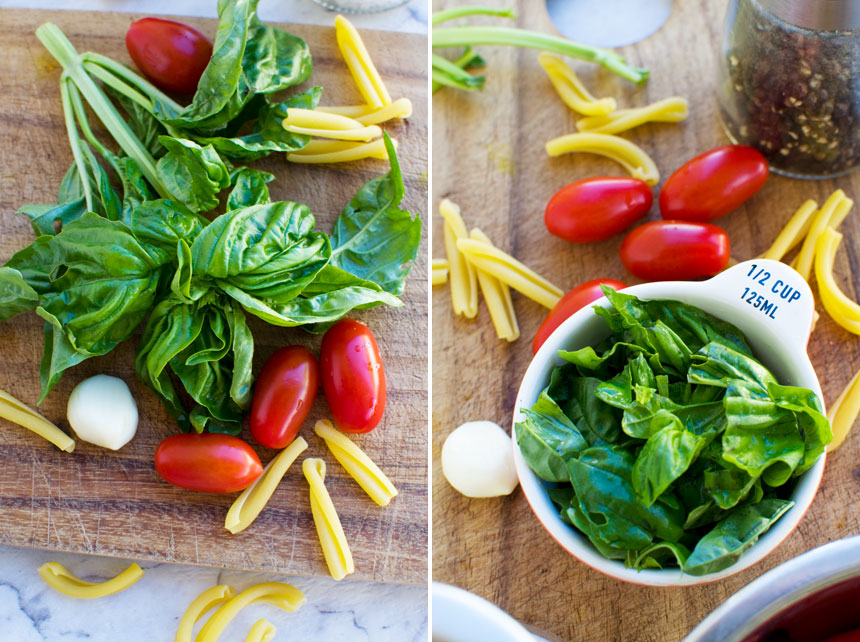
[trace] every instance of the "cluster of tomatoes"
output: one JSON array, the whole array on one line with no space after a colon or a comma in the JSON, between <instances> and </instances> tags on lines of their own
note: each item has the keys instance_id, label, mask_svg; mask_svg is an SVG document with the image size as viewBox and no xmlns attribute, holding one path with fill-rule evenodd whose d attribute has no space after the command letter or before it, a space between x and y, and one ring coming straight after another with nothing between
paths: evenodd
<instances>
[{"instance_id":1,"label":"cluster of tomatoes","mask_svg":"<svg viewBox=\"0 0 860 642\"><path fill-rule=\"evenodd\" d=\"M318 363L314 354L304 346L292 345L279 349L266 361L255 383L249 422L251 435L256 442L268 448L283 449L293 441L311 409L321 382L335 425L346 433L366 433L378 425L384 412L386 397L385 375L376 340L367 325L351 319L344 319L333 325L323 336ZM252 446L240 438L218 433L174 434L160 444L155 455L155 468L159 475L171 484L202 492L231 493L246 488L262 474L262 465Z\"/></svg>"},{"instance_id":2,"label":"cluster of tomatoes","mask_svg":"<svg viewBox=\"0 0 860 642\"><path fill-rule=\"evenodd\" d=\"M708 222L735 210L763 186L769 175L767 162L760 152L748 146L730 145L713 149L688 161L666 180L659 195L659 204L662 220L648 222L630 231L622 242L619 252L622 263L631 274L645 281L684 280L714 275L726 267L730 257L729 237L723 229ZM570 242L581 243L600 241L622 232L649 212L653 203L652 189L643 180L620 177L594 177L574 182L561 189L550 199L545 212L545 224L550 233ZM553 309L540 327L533 341L533 349L535 353L554 329L577 310L603 296L601 286L605 284L616 289L626 287L622 282L610 279L596 279L582 284L568 292Z\"/></svg>"}]
</instances>

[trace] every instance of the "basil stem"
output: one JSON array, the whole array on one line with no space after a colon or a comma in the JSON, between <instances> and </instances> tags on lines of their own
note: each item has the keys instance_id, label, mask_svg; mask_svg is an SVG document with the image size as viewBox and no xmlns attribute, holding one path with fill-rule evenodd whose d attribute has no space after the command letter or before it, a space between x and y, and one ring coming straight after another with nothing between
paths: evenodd
<instances>
[{"instance_id":1,"label":"basil stem","mask_svg":"<svg viewBox=\"0 0 860 642\"><path fill-rule=\"evenodd\" d=\"M73 156L79 174L88 212L93 210L93 199L83 157L80 149L81 141L77 129L70 93L70 87L74 85L69 77L63 74L60 83L60 92L64 115L64 119L68 137Z\"/></svg>"},{"instance_id":2,"label":"basil stem","mask_svg":"<svg viewBox=\"0 0 860 642\"><path fill-rule=\"evenodd\" d=\"M467 26L463 27L432 29L432 48L489 45L504 45L535 49L549 52L597 63L629 81L641 85L647 81L649 74L648 70L633 67L626 64L622 56L610 50L586 45L555 36L515 28L484 26Z\"/></svg>"},{"instance_id":3,"label":"basil stem","mask_svg":"<svg viewBox=\"0 0 860 642\"><path fill-rule=\"evenodd\" d=\"M83 66L81 57L65 35L57 26L51 23L45 23L36 30L36 36L49 52L60 64L64 70L64 76L73 82L102 123L124 152L138 164L144 175L159 195L164 198L172 197L157 175L155 161L107 97L88 74ZM67 90L62 100L68 129L70 121L74 122L69 110L73 108ZM75 145L70 131L69 133L74 152ZM87 200L88 207L91 207L91 195ZM76 154L76 161L81 171L81 165Z\"/></svg>"},{"instance_id":4,"label":"basil stem","mask_svg":"<svg viewBox=\"0 0 860 642\"><path fill-rule=\"evenodd\" d=\"M441 11L434 13L431 20L431 24L434 25L457 18L475 15L485 15L515 19L516 15L513 9L496 9L478 6L462 6Z\"/></svg>"}]
</instances>

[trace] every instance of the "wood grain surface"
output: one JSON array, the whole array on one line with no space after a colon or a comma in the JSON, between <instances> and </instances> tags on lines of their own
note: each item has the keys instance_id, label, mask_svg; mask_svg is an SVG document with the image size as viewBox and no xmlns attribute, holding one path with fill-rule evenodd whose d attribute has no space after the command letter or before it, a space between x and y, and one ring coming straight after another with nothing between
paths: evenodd
<instances>
[{"instance_id":1,"label":"wood grain surface","mask_svg":"<svg viewBox=\"0 0 860 642\"><path fill-rule=\"evenodd\" d=\"M671 641L681 639L720 602L771 567L818 545L860 532L860 434L854 434L827 463L823 483L809 513L783 545L756 567L726 580L697 588L665 589L642 587L616 581L588 568L560 548L541 527L520 491L499 499L467 499L452 489L441 475L440 449L451 430L466 420L491 419L509 430L516 393L532 354L531 341L547 310L514 292L522 338L511 345L497 339L483 303L476 321L453 316L447 287L433 288L432 355L433 579L458 585L484 596L525 623L567 641ZM616 256L623 235L598 243L572 246L546 232L542 214L548 198L562 186L577 179L603 174L624 175L621 167L591 154L549 159L543 148L549 138L575 131L576 116L559 100L537 61L537 52L498 47L479 47L488 62L486 87L478 94L441 89L433 97L433 256L444 256L438 201L447 196L461 205L467 227L480 226L497 245L566 290L587 279L603 276L634 283ZM684 124L644 126L624 135L652 154L665 180L687 158L728 142L717 119L715 94L716 60L727 0L684 0L675 3L671 18L655 35L622 51L631 63L652 70L647 87L638 88L593 65L575 61L573 67L596 96L615 96L620 107L636 106L673 95L688 97L692 114ZM741 208L717 222L728 231L735 259L749 259L764 251L796 208L808 197L821 202L838 186L856 201L860 195L860 172L840 179L814 182L772 176L763 189ZM829 404L860 366L859 339L836 326L819 305L820 319L808 348ZM857 230L860 213L857 206L841 228L846 237L837 259L837 278L849 296L856 297L860 236ZM487 3L500 6L516 5L519 26L555 33L541 3L522 0ZM499 20L474 18L473 23L499 24ZM462 3L438 0L436 9ZM656 205L647 219L660 218Z\"/></svg>"},{"instance_id":2,"label":"wood grain surface","mask_svg":"<svg viewBox=\"0 0 860 642\"><path fill-rule=\"evenodd\" d=\"M65 403L72 388L84 378L102 372L125 379L139 403L140 427L136 439L117 453L79 442L74 454L66 454L11 423L0 424L0 544L142 559L304 575L328 575L309 509L308 487L296 462L257 521L243 533L232 537L223 527L225 512L235 497L193 493L163 483L153 469L153 455L158 442L179 430L152 393L137 380L132 368L136 337L104 357L92 359L69 371L40 408L47 417L65 427ZM355 439L399 487L400 495L386 508L378 508L336 462L312 430L313 422L329 412L321 394L302 432L311 446L302 457L321 456L328 462L327 484L355 557L355 579L408 583L427 581L427 250L424 242L408 282L403 309L375 309L355 315L370 325L378 340L387 375L388 401L384 421L375 431ZM35 27L49 19L60 26L80 51L93 50L130 64L123 38L130 22L140 17L124 14L14 10L0 10L0 160L0 262L33 241L33 234L26 217L13 214L22 203L55 202L57 185L73 159L63 125L58 86L60 70L34 36ZM400 143L399 154L407 189L405 206L426 220L427 184L426 37L382 32L362 33L393 95L410 97L416 110L412 119L385 126ZM278 176L269 186L273 200L292 200L308 204L317 217L317 228L328 232L341 209L365 182L387 171L387 162L368 161L324 167L288 164L281 153L255 165ZM0 388L33 405L38 398L42 324L32 312L0 325ZM308 40L314 60L312 83L324 86L323 104L356 104L361 100L341 59L332 27L281 25ZM318 353L320 338L297 329L278 328L253 319L251 327L256 339L255 372L276 348L300 342ZM214 38L216 20L182 19ZM276 453L257 448L264 463Z\"/></svg>"}]
</instances>

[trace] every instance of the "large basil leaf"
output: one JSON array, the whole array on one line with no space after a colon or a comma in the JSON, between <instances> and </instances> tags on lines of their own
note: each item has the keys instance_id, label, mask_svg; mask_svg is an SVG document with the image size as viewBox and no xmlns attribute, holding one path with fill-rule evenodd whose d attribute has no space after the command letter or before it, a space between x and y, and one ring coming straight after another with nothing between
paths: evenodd
<instances>
[{"instance_id":1,"label":"large basil leaf","mask_svg":"<svg viewBox=\"0 0 860 642\"><path fill-rule=\"evenodd\" d=\"M134 236L149 252L151 256L160 263L167 263L176 257L178 241L182 240L188 243L193 241L206 225L207 221L200 216L187 210L183 206L166 199L158 199L144 202L132 210L124 221Z\"/></svg>"},{"instance_id":2,"label":"large basil leaf","mask_svg":"<svg viewBox=\"0 0 860 642\"><path fill-rule=\"evenodd\" d=\"M396 295L402 294L406 278L416 257L421 235L421 222L418 217L398 207L404 196L404 186L399 165L393 145L386 133L385 142L391 167L387 175L372 180L361 188L340 215L335 224L331 235L332 251L332 264L364 279L377 283L385 290Z\"/></svg>"},{"instance_id":3,"label":"large basil leaf","mask_svg":"<svg viewBox=\"0 0 860 642\"><path fill-rule=\"evenodd\" d=\"M226 208L228 211L254 205L267 204L271 202L269 191L266 184L275 178L273 174L259 170L245 167L232 171L230 178L232 189L228 196Z\"/></svg>"},{"instance_id":4,"label":"large basil leaf","mask_svg":"<svg viewBox=\"0 0 860 642\"><path fill-rule=\"evenodd\" d=\"M85 357L105 354L131 335L152 306L161 274L160 265L135 238L123 223L108 220L91 212L66 226L57 236L43 236L11 258L7 266L19 271L25 280L40 296L40 303L35 312L60 331L71 348ZM57 381L62 370L52 369L43 383L42 398L49 392L51 385ZM52 359L52 362L65 363L67 359Z\"/></svg>"},{"instance_id":5,"label":"large basil leaf","mask_svg":"<svg viewBox=\"0 0 860 642\"><path fill-rule=\"evenodd\" d=\"M721 343L711 342L702 347L693 358L693 363L687 374L687 379L693 383L725 387L732 381L739 380L755 384L764 393L767 389L768 385L776 383L776 379L763 365L754 358L737 351Z\"/></svg>"},{"instance_id":6,"label":"large basil leaf","mask_svg":"<svg viewBox=\"0 0 860 642\"><path fill-rule=\"evenodd\" d=\"M597 396L596 391L601 382L597 378L576 376L576 370L570 367L554 370L548 390L549 395L572 421L590 445L616 442L621 434L620 424L617 412Z\"/></svg>"},{"instance_id":7,"label":"large basil leaf","mask_svg":"<svg viewBox=\"0 0 860 642\"><path fill-rule=\"evenodd\" d=\"M712 530L699 540L683 567L684 572L698 576L718 572L734 564L747 549L753 545L764 532L788 510L793 506L794 502L778 499L765 499L758 503L744 506L733 512L715 526Z\"/></svg>"},{"instance_id":8,"label":"large basil leaf","mask_svg":"<svg viewBox=\"0 0 860 642\"><path fill-rule=\"evenodd\" d=\"M227 168L211 144L203 147L190 140L161 136L158 141L169 151L157 162L156 169L159 178L172 196L179 200L185 207L195 212L211 210L219 204L217 193L230 185L230 176Z\"/></svg>"},{"instance_id":9,"label":"large basil leaf","mask_svg":"<svg viewBox=\"0 0 860 642\"><path fill-rule=\"evenodd\" d=\"M569 481L569 475L566 460L587 448L588 444L576 427L544 390L535 405L530 409L524 409L525 419L515 425L517 440L521 451L529 466L541 479L554 482Z\"/></svg>"},{"instance_id":10,"label":"large basil leaf","mask_svg":"<svg viewBox=\"0 0 860 642\"><path fill-rule=\"evenodd\" d=\"M20 272L10 267L0 267L0 322L5 321L23 312L35 309L39 303L39 294L27 284Z\"/></svg>"}]
</instances>

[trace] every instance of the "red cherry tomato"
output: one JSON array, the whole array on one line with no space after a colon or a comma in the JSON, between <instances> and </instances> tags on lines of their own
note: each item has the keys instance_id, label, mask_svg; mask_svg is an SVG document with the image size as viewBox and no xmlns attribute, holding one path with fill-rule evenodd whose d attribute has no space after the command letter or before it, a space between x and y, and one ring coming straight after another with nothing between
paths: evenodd
<instances>
[{"instance_id":1,"label":"red cherry tomato","mask_svg":"<svg viewBox=\"0 0 860 642\"><path fill-rule=\"evenodd\" d=\"M195 29L182 23L155 18L144 18L132 23L126 35L126 45L131 58L147 78L160 88L166 91L184 94L195 93L200 78L212 55L213 48L211 43L205 36Z\"/></svg>"},{"instance_id":2,"label":"red cherry tomato","mask_svg":"<svg viewBox=\"0 0 860 642\"><path fill-rule=\"evenodd\" d=\"M274 353L265 363L255 383L250 419L250 430L254 439L262 445L271 448L283 449L292 442L308 414L316 396L319 384L319 375L316 357L306 347L294 345L282 348Z\"/></svg>"},{"instance_id":3,"label":"red cherry tomato","mask_svg":"<svg viewBox=\"0 0 860 642\"><path fill-rule=\"evenodd\" d=\"M724 230L712 224L680 221L652 221L632 230L623 241L620 250L620 257L626 269L636 277L648 281L693 279L718 273L726 267L730 256L730 248L728 236Z\"/></svg>"},{"instance_id":4,"label":"red cherry tomato","mask_svg":"<svg viewBox=\"0 0 860 642\"><path fill-rule=\"evenodd\" d=\"M635 178L613 177L593 177L574 182L562 188L548 202L544 217L545 225L550 233L570 242L583 243L604 240L622 231L644 216L650 210L653 200L651 189L644 181Z\"/></svg>"},{"instance_id":5,"label":"red cherry tomato","mask_svg":"<svg viewBox=\"0 0 860 642\"><path fill-rule=\"evenodd\" d=\"M851 631L845 632L825 639L824 642L860 642L860 629L856 629Z\"/></svg>"},{"instance_id":6,"label":"red cherry tomato","mask_svg":"<svg viewBox=\"0 0 860 642\"><path fill-rule=\"evenodd\" d=\"M385 375L375 338L367 326L353 319L343 319L331 327L324 335L321 346L320 362L322 385L333 416L334 422L341 431L352 433L365 433L376 427L382 418L386 399Z\"/></svg>"},{"instance_id":7,"label":"red cherry tomato","mask_svg":"<svg viewBox=\"0 0 860 642\"><path fill-rule=\"evenodd\" d=\"M666 180L659 197L662 218L692 221L711 221L734 210L746 201L763 186L769 175L768 165L763 155L751 146L730 145L713 149L698 156L685 163Z\"/></svg>"},{"instance_id":8,"label":"red cherry tomato","mask_svg":"<svg viewBox=\"0 0 860 642\"><path fill-rule=\"evenodd\" d=\"M602 278L587 281L573 288L564 295L549 313L540 326L533 340L533 353L536 354L541 346L558 326L580 309L602 297L601 285L607 285L617 290L627 287L624 283L612 279Z\"/></svg>"},{"instance_id":9,"label":"red cherry tomato","mask_svg":"<svg viewBox=\"0 0 860 642\"><path fill-rule=\"evenodd\" d=\"M189 433L170 436L160 443L156 451L154 460L157 473L167 482L186 489L215 493L233 493L244 489L254 482L262 473L262 466L258 457L249 444L236 437L217 433Z\"/></svg>"}]
</instances>

